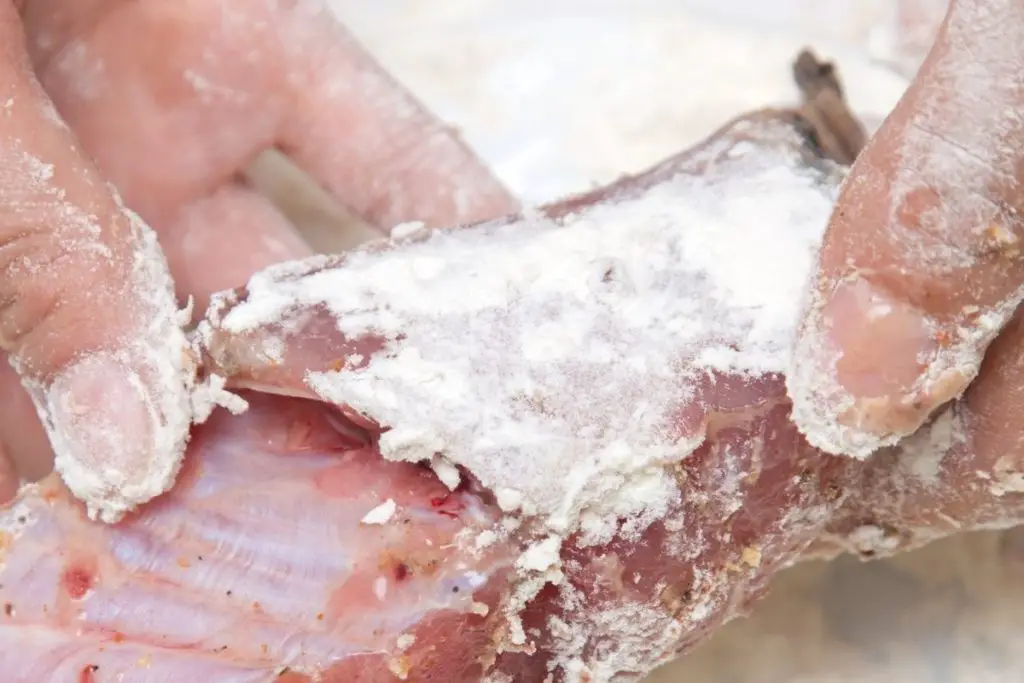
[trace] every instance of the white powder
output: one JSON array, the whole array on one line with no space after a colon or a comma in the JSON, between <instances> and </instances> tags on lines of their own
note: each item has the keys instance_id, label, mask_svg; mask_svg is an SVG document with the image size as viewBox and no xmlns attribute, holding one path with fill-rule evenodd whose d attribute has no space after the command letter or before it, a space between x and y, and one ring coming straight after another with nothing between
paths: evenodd
<instances>
[{"instance_id":1,"label":"white powder","mask_svg":"<svg viewBox=\"0 0 1024 683\"><path fill-rule=\"evenodd\" d=\"M386 600L388 589L388 582L386 578L382 576L378 576L374 581L372 585L373 591L376 597L382 602Z\"/></svg>"},{"instance_id":2,"label":"white powder","mask_svg":"<svg viewBox=\"0 0 1024 683\"><path fill-rule=\"evenodd\" d=\"M938 414L927 429L922 429L903 440L900 445L901 455L898 465L900 475L910 477L916 484L934 485L939 483L943 459L951 452L955 445L966 440L962 413L957 410L955 405L951 405Z\"/></svg>"},{"instance_id":3,"label":"white powder","mask_svg":"<svg viewBox=\"0 0 1024 683\"><path fill-rule=\"evenodd\" d=\"M550 536L544 540L534 544L524 551L517 561L517 566L521 569L533 572L544 572L560 564L559 555L561 540L556 536Z\"/></svg>"},{"instance_id":4,"label":"white powder","mask_svg":"<svg viewBox=\"0 0 1024 683\"><path fill-rule=\"evenodd\" d=\"M899 548L901 540L898 535L889 534L883 529L875 525L867 524L856 528L847 534L843 540L843 545L853 553L866 554L883 554Z\"/></svg>"},{"instance_id":5,"label":"white powder","mask_svg":"<svg viewBox=\"0 0 1024 683\"><path fill-rule=\"evenodd\" d=\"M516 683L509 675L502 673L490 673L482 679L481 683Z\"/></svg>"},{"instance_id":6,"label":"white powder","mask_svg":"<svg viewBox=\"0 0 1024 683\"><path fill-rule=\"evenodd\" d=\"M222 407L235 415L240 415L248 409L248 403L239 396L226 390L227 379L211 372L202 383L197 383L193 389L191 399L193 418L194 423L201 423L206 421L215 408Z\"/></svg>"},{"instance_id":7,"label":"white powder","mask_svg":"<svg viewBox=\"0 0 1024 683\"><path fill-rule=\"evenodd\" d=\"M495 497L500 509L505 512L513 512L522 508L522 494L517 490L503 487L495 490Z\"/></svg>"},{"instance_id":8,"label":"white powder","mask_svg":"<svg viewBox=\"0 0 1024 683\"><path fill-rule=\"evenodd\" d=\"M453 490L461 483L461 475L455 465L449 460L438 453L431 457L430 462L432 469L442 483L446 485L449 489ZM409 437L407 433L398 432L395 434L388 433L381 436L381 442L387 442L393 449L396 441L402 437Z\"/></svg>"},{"instance_id":9,"label":"white powder","mask_svg":"<svg viewBox=\"0 0 1024 683\"><path fill-rule=\"evenodd\" d=\"M396 510L396 504L394 500L389 498L385 501L371 510L361 519L361 523L367 525L379 525L387 523L393 516Z\"/></svg>"},{"instance_id":10,"label":"white powder","mask_svg":"<svg viewBox=\"0 0 1024 683\"><path fill-rule=\"evenodd\" d=\"M392 240L398 242L419 236L426 230L426 225L421 221L413 221L398 224L391 229L390 235Z\"/></svg>"},{"instance_id":11,"label":"white powder","mask_svg":"<svg viewBox=\"0 0 1024 683\"><path fill-rule=\"evenodd\" d=\"M990 489L995 496L1002 496L1012 493L1024 493L1024 465L1020 462L1020 458L1009 455L1004 455L997 460L993 467L992 477L994 481Z\"/></svg>"},{"instance_id":12,"label":"white powder","mask_svg":"<svg viewBox=\"0 0 1024 683\"><path fill-rule=\"evenodd\" d=\"M28 497L34 495L39 495L39 485L35 483L25 483L20 487L17 499L5 509L5 513L0 519L0 547L7 548L12 541L17 539L29 528L35 525L38 521L38 517L32 507L25 502ZM0 552L0 565L3 561L3 556Z\"/></svg>"},{"instance_id":13,"label":"white powder","mask_svg":"<svg viewBox=\"0 0 1024 683\"><path fill-rule=\"evenodd\" d=\"M595 207L558 224L535 215L515 223L438 233L391 251L350 253L342 266L290 278L303 264L273 268L251 279L247 298L214 324L238 333L272 322L288 322L296 307L329 309L347 339L379 334L389 342L360 369L309 374L309 385L324 399L349 406L388 428L379 443L385 459L437 462L436 453L473 473L485 487L502 491L502 502L539 517L550 532L563 535L577 528L583 512L602 539L624 516L628 534L638 534L680 495L664 468L683 459L703 441L703 433L680 433L676 411L694 399L694 387L710 369L759 375L785 370L802 287L834 199L835 174L825 184L823 174L803 169L795 154L740 144L698 176L679 174L635 200ZM719 139L704 154L721 156L732 142Z\"/></svg>"},{"instance_id":14,"label":"white powder","mask_svg":"<svg viewBox=\"0 0 1024 683\"><path fill-rule=\"evenodd\" d=\"M479 551L492 545L498 539L498 535L493 531L489 530L485 530L478 535L475 540L475 549Z\"/></svg>"}]
</instances>

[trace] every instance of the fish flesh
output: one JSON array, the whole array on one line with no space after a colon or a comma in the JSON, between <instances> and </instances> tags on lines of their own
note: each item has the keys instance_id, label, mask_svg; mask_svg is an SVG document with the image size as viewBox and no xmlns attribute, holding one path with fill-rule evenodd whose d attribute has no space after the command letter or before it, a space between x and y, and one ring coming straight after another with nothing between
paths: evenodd
<instances>
[{"instance_id":1,"label":"fish flesh","mask_svg":"<svg viewBox=\"0 0 1024 683\"><path fill-rule=\"evenodd\" d=\"M476 654L487 649L497 596L492 594L509 562L509 549L501 545L480 553L459 553L460 534L494 525L494 515L470 492L450 492L426 469L380 462L371 450L335 430L322 406L296 399L252 395L244 416L217 415L195 433L187 466L175 491L115 526L92 523L54 478L25 491L4 516L0 649L5 681L20 682L182 681L239 682L361 681L394 680L411 667L430 669L437 680L464 680ZM376 521L367 514L389 500L395 512ZM318 672L315 679L297 672Z\"/></svg>"},{"instance_id":2,"label":"fish flesh","mask_svg":"<svg viewBox=\"0 0 1024 683\"><path fill-rule=\"evenodd\" d=\"M194 430L183 472L174 490L114 525L93 524L55 476L26 488L0 515L0 666L11 683L212 681L276 683L422 681L513 683L634 681L690 649L763 596L775 572L804 559L850 552L877 558L959 530L1017 524L1024 516L1024 498L1015 486L992 487L1010 470L973 452L959 403L951 406L918 436L865 462L825 455L809 446L790 421L783 375L796 318L774 304L772 287L804 279L845 170L824 157L806 120L793 111L766 111L736 119L702 144L634 178L517 217L449 230L404 229L357 252L274 267L238 290L218 296L195 339L205 368L249 403L240 416L220 411ZM721 269L721 253L734 253L754 284ZM787 242L797 265L770 262L771 248ZM435 296L444 290L461 294L443 307Z\"/></svg>"}]
</instances>

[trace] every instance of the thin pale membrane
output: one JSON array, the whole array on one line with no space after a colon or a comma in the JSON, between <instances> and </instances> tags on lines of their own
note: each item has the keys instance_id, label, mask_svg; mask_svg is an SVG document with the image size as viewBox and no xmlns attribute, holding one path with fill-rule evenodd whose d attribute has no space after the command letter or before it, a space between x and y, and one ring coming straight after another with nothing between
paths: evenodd
<instances>
[{"instance_id":1,"label":"thin pale membrane","mask_svg":"<svg viewBox=\"0 0 1024 683\"><path fill-rule=\"evenodd\" d=\"M470 662L459 670L469 676L475 655L485 648L510 553L502 541L477 551L472 537L496 524L495 512L471 492L448 492L428 471L412 465L388 464L330 427L328 411L310 402L254 396L244 417L218 415L195 435L188 468L175 490L144 511L114 526L89 524L79 506L54 478L25 493L4 517L5 546L0 574L0 658L9 681L159 681L163 680L264 681L285 670L317 680L386 680L393 668L413 668L428 660L432 669L446 671L435 659ZM394 501L394 514L380 524L360 521L384 500ZM460 638L452 640L442 631L446 623L459 626ZM344 677L355 666L364 679Z\"/></svg>"}]
</instances>

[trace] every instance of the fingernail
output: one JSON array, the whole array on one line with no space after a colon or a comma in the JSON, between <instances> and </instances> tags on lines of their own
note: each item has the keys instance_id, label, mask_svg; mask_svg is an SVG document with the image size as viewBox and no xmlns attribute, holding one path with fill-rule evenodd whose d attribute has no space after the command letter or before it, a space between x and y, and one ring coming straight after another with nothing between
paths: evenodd
<instances>
[{"instance_id":1,"label":"fingernail","mask_svg":"<svg viewBox=\"0 0 1024 683\"><path fill-rule=\"evenodd\" d=\"M114 522L136 506L165 491L172 483L176 467L168 470L166 463L154 462L160 452L155 443L159 421L149 389L138 373L112 356L100 354L85 358L56 377L47 392L48 426L55 453L55 467L71 491L88 506L90 515Z\"/></svg>"},{"instance_id":2,"label":"fingernail","mask_svg":"<svg viewBox=\"0 0 1024 683\"><path fill-rule=\"evenodd\" d=\"M955 367L946 354L939 327L919 309L895 298L863 278L850 278L839 283L828 300L810 315L796 346L794 368L788 380L795 422L812 444L828 452L864 458L880 448L891 445L920 427L934 409L959 394L970 379Z\"/></svg>"}]
</instances>

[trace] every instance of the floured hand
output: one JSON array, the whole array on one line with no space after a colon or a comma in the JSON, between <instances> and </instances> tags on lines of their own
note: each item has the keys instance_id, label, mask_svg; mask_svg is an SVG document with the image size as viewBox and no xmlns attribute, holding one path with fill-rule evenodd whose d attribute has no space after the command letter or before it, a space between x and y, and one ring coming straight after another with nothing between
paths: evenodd
<instances>
[{"instance_id":1,"label":"floured hand","mask_svg":"<svg viewBox=\"0 0 1024 683\"><path fill-rule=\"evenodd\" d=\"M204 303L209 292L234 284L268 264L311 252L272 205L238 179L242 170L262 150L277 146L356 214L385 229L411 217L438 225L479 219L513 210L517 205L454 134L426 112L375 64L341 28L322 2L159 2L26 0L0 3L0 184L5 204L0 210L0 342L17 369L0 380L0 499L11 497L20 479L36 479L51 469L49 442L56 453L56 466L73 490L104 518L113 519L171 486L193 417L194 366L181 328L189 316L179 313L174 294Z\"/></svg>"},{"instance_id":2,"label":"floured hand","mask_svg":"<svg viewBox=\"0 0 1024 683\"><path fill-rule=\"evenodd\" d=\"M955 0L933 46L913 85L858 159L840 197L823 244L788 386L797 424L812 443L828 452L864 458L914 432L940 408L972 386L968 399L956 409L973 435L972 448L1003 459L1003 467L1020 482L1024 453L1019 436L1020 382L1016 349L1024 346L1018 308L1024 297L1024 264L1020 241L1024 231L1024 80L1024 5L1016 0ZM934 26L926 11L937 3L903 2L923 12L921 26ZM983 363L987 348L1001 335L992 357Z\"/></svg>"}]
</instances>

